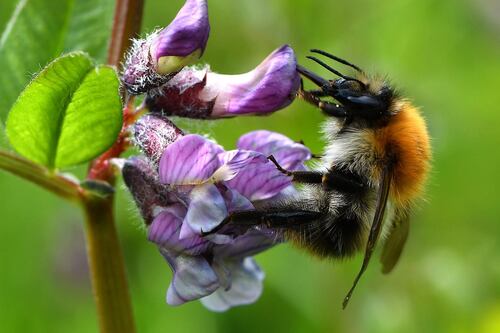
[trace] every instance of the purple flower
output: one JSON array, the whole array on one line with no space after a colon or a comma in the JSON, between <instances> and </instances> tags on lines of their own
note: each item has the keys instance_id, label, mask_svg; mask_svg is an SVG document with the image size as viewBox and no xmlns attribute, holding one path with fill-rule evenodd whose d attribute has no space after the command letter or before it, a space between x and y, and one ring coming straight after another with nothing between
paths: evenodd
<instances>
[{"instance_id":1,"label":"purple flower","mask_svg":"<svg viewBox=\"0 0 500 333\"><path fill-rule=\"evenodd\" d=\"M122 81L129 92L134 95L144 93L151 89L156 88L167 82L184 67L199 59L204 52L210 31L208 16L208 10L206 0L187 0L172 22L164 29L154 32L145 38L136 40L128 53L123 70Z\"/></svg>"},{"instance_id":2,"label":"purple flower","mask_svg":"<svg viewBox=\"0 0 500 333\"><path fill-rule=\"evenodd\" d=\"M158 72L164 74L178 71L193 60L200 58L204 51L208 40L210 29L208 14L208 10L206 0L187 0L171 24L158 33L158 37L151 46L150 54Z\"/></svg>"},{"instance_id":3,"label":"purple flower","mask_svg":"<svg viewBox=\"0 0 500 333\"><path fill-rule=\"evenodd\" d=\"M237 150L227 151L215 143L198 135L181 135L173 142L164 147L164 136L160 133L173 133L175 128L167 129L171 123L158 124L161 118L144 118L140 128L155 128L153 135L143 134L143 140L136 140L143 150L147 151L144 147L159 147L164 150L158 163L141 158L130 158L125 164L123 170L124 179L134 198L148 227L148 239L157 245L174 273L172 281L167 292L167 302L172 305L179 305L191 300L200 299L204 305L215 311L224 311L233 306L252 303L261 295L264 275L251 256L267 249L282 241L280 235L264 227L244 228L228 224L215 234L203 237L201 231L208 231L218 226L231 212L254 209L254 202L268 200L278 197L291 186L290 179L277 170L272 163L268 162L265 154L273 154L286 165L303 168L302 162L311 156L306 148L279 134L266 131L258 131L247 134L240 139ZM250 178L254 170L265 171ZM143 123L149 120L154 121L154 127ZM160 138L160 143L147 142Z\"/></svg>"},{"instance_id":4,"label":"purple flower","mask_svg":"<svg viewBox=\"0 0 500 333\"><path fill-rule=\"evenodd\" d=\"M214 73L207 67L201 69L193 67L187 67L159 89L150 91L147 97L147 104L151 111L191 118L213 118L232 117L245 114L265 114L273 112L285 107L293 101L300 84L300 79L296 70L296 59L293 49L286 44L269 55L264 61L251 71L241 75L225 75Z\"/></svg>"}]
</instances>

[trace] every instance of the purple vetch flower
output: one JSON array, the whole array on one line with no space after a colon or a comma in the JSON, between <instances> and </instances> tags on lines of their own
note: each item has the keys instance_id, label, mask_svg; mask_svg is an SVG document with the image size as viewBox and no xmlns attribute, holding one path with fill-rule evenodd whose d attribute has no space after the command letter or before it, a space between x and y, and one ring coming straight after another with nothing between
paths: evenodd
<instances>
[{"instance_id":1,"label":"purple vetch flower","mask_svg":"<svg viewBox=\"0 0 500 333\"><path fill-rule=\"evenodd\" d=\"M167 303L177 305L199 298L205 306L215 311L224 311L233 306L252 303L261 295L264 275L251 256L267 249L282 241L280 234L262 227L248 229L228 224L215 234L202 238L201 230L208 231L219 225L231 212L254 209L254 202L261 202L278 197L291 187L290 179L279 172L266 158L266 153L275 154L278 160L286 165L302 168L302 163L311 155L306 148L279 134L265 131L252 132L242 137L236 150L226 151L219 145L199 135L179 135L176 140L165 147L164 133L173 133L175 128L167 128L174 125L167 121L162 125L157 123L163 118L143 118L144 123L150 120L156 125L140 124L141 128L155 128L152 134L143 133L142 140L136 140L143 151L149 151L144 147L158 147L163 150L159 162L135 157L128 159L123 168L124 179L134 198L148 227L148 239L157 245L174 273L172 281L167 292ZM267 171L250 178L252 170L261 170L265 166L270 166ZM290 157L282 146L290 148ZM159 143L147 142L159 139ZM251 185L254 180L259 186Z\"/></svg>"},{"instance_id":2,"label":"purple vetch flower","mask_svg":"<svg viewBox=\"0 0 500 333\"><path fill-rule=\"evenodd\" d=\"M154 32L143 39L135 40L127 56L122 77L122 82L130 93L134 95L144 93L153 88L157 88L168 81L184 67L198 60L204 52L209 35L210 29L207 4L206 0L187 0L173 21L166 28Z\"/></svg>"},{"instance_id":3,"label":"purple vetch flower","mask_svg":"<svg viewBox=\"0 0 500 333\"><path fill-rule=\"evenodd\" d=\"M149 92L146 102L151 111L191 118L213 118L232 117L245 114L256 114L261 115L270 113L285 107L291 103L295 97L300 84L300 79L296 69L296 59L293 49L287 44L272 53L253 70L244 74L236 75L223 75L212 72L207 68L186 67L171 80L160 88Z\"/></svg>"}]
</instances>

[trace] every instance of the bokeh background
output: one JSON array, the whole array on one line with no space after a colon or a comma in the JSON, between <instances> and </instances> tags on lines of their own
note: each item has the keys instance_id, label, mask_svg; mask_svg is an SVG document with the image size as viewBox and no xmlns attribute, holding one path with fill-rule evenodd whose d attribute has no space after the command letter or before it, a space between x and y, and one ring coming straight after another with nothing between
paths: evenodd
<instances>
[{"instance_id":1,"label":"bokeh background","mask_svg":"<svg viewBox=\"0 0 500 333\"><path fill-rule=\"evenodd\" d=\"M257 304L233 309L222 314L208 312L198 301L174 308L165 304L165 292L171 276L170 270L154 246L147 242L134 206L121 184L117 202L118 227L125 254L138 332L362 332L500 332L500 201L498 196L500 163L500 92L500 6L496 0L403 0L399 1L253 0L209 0L209 7L212 32L204 59L216 70L225 73L240 73L251 69L276 47L288 42L296 51L299 62L326 76L326 72L304 58L310 48L320 48L346 58L367 70L388 74L394 83L420 107L428 122L433 141L434 163L427 195L414 216L410 238L401 262L392 274L383 277L376 259L370 266L347 309L341 311L341 302L360 266L361 256L346 262L318 261L287 245L281 245L256 257L266 274L264 292ZM28 183L0 171L0 332L95 332L97 327L86 264L81 216L76 208ZM292 106L269 117L250 117L214 122L181 121L184 128L210 134L229 149L243 132L263 128L281 132L297 140L301 139L317 153L325 145L317 131L323 117L317 110L297 100ZM146 0L143 32L169 23L184 0ZM0 0L0 21L3 29L14 8L9 1Z\"/></svg>"}]
</instances>

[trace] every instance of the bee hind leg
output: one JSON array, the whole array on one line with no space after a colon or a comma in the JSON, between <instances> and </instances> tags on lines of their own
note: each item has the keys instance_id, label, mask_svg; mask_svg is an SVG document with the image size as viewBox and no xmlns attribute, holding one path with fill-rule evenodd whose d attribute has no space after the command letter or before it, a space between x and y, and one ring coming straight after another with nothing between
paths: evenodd
<instances>
[{"instance_id":1,"label":"bee hind leg","mask_svg":"<svg viewBox=\"0 0 500 333\"><path fill-rule=\"evenodd\" d=\"M217 226L211 230L206 232L202 231L202 236L210 235L219 231L226 225L229 224L251 227L256 226L265 226L269 228L281 228L298 227L305 224L308 224L318 219L323 215L322 213L313 211L282 208L275 209L239 211L230 214Z\"/></svg>"}]
</instances>

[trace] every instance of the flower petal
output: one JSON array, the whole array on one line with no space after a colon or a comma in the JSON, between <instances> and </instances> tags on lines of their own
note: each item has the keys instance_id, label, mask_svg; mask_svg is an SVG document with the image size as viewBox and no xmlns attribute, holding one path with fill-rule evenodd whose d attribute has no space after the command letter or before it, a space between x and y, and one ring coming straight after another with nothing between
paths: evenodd
<instances>
[{"instance_id":1,"label":"flower petal","mask_svg":"<svg viewBox=\"0 0 500 333\"><path fill-rule=\"evenodd\" d=\"M233 150L219 154L219 159L222 165L219 169L216 170L212 177L213 182L227 181L234 178L239 172L253 162L267 163L267 157L258 152L246 150Z\"/></svg>"},{"instance_id":2,"label":"flower petal","mask_svg":"<svg viewBox=\"0 0 500 333\"><path fill-rule=\"evenodd\" d=\"M300 78L296 70L296 61L294 53L290 46L286 45L275 51L253 70L247 73L238 75L227 75L217 74L211 71L206 67L202 69L193 67L185 68L171 80L161 87L160 92L154 91L147 94L146 103L151 111L191 118L211 118L232 117L244 114L264 114L276 111L289 105L295 97L300 84Z\"/></svg>"},{"instance_id":3,"label":"flower petal","mask_svg":"<svg viewBox=\"0 0 500 333\"><path fill-rule=\"evenodd\" d=\"M161 63L161 58L169 56L186 57L198 51L198 58L202 54L205 49L208 40L210 29L208 14L208 8L206 0L186 0L184 5L170 24L160 32L158 38L153 44L151 48L151 56L154 62Z\"/></svg>"},{"instance_id":4,"label":"flower petal","mask_svg":"<svg viewBox=\"0 0 500 333\"><path fill-rule=\"evenodd\" d=\"M253 70L247 73L239 75L223 75L209 72L207 75L207 89L203 90L200 98L205 99L212 95L216 98L212 113L212 117L224 117L255 113L259 115L276 111L289 105L294 99L300 84L300 79L296 69L296 61L293 49L289 45L284 45L272 53Z\"/></svg>"},{"instance_id":5,"label":"flower petal","mask_svg":"<svg viewBox=\"0 0 500 333\"><path fill-rule=\"evenodd\" d=\"M224 220L228 213L224 199L215 185L211 184L204 184L195 187L191 192L190 197L190 201L187 213L184 222L188 224L194 232L198 234L212 230Z\"/></svg>"},{"instance_id":6,"label":"flower petal","mask_svg":"<svg viewBox=\"0 0 500 333\"><path fill-rule=\"evenodd\" d=\"M266 156L273 155L283 168L290 170L305 170L303 163L311 158L311 153L309 149L302 144L295 142L282 134L265 130L257 130L244 135L238 140L237 147L241 149L251 150L259 152Z\"/></svg>"},{"instance_id":7,"label":"flower petal","mask_svg":"<svg viewBox=\"0 0 500 333\"><path fill-rule=\"evenodd\" d=\"M207 241L196 235L182 239L180 237L180 231L183 219L186 213L186 208L179 204L168 207L155 218L148 231L148 240L172 252L193 255L198 255L205 251L209 245Z\"/></svg>"},{"instance_id":8,"label":"flower petal","mask_svg":"<svg viewBox=\"0 0 500 333\"><path fill-rule=\"evenodd\" d=\"M224 200L225 198L227 208L229 213L236 211L250 210L255 208L254 207L250 201L250 200L245 197L238 192L230 188L228 188L226 192L224 194Z\"/></svg>"},{"instance_id":9,"label":"flower petal","mask_svg":"<svg viewBox=\"0 0 500 333\"><path fill-rule=\"evenodd\" d=\"M180 305L186 302L206 296L214 292L219 286L218 279L215 273L206 260L200 256L175 255L171 252L161 247L160 251L169 264L174 273L172 281L168 289L166 297L167 303L171 305Z\"/></svg>"},{"instance_id":10,"label":"flower petal","mask_svg":"<svg viewBox=\"0 0 500 333\"><path fill-rule=\"evenodd\" d=\"M291 185L291 179L282 173L271 163L253 163L251 166L244 169L233 179L227 182L229 187L237 191L251 201L262 200L271 198L276 195L282 190L290 185Z\"/></svg>"},{"instance_id":11,"label":"flower petal","mask_svg":"<svg viewBox=\"0 0 500 333\"><path fill-rule=\"evenodd\" d=\"M210 178L215 171L220 165L218 158L218 154L224 151L220 146L205 138L198 135L191 134L183 136L167 147L160 160L159 169L159 176L162 183L174 185L193 185L200 184Z\"/></svg>"},{"instance_id":12,"label":"flower petal","mask_svg":"<svg viewBox=\"0 0 500 333\"><path fill-rule=\"evenodd\" d=\"M259 267L252 258L248 257L242 261L228 264L229 269L231 273L231 285L228 291L222 288L217 289L214 293L201 299L203 305L212 311L221 312L225 311L234 306L249 304L254 303L261 295L263 288L262 282L265 276Z\"/></svg>"},{"instance_id":13,"label":"flower petal","mask_svg":"<svg viewBox=\"0 0 500 333\"><path fill-rule=\"evenodd\" d=\"M233 240L230 244L218 245L213 247L213 255L217 258L224 258L233 260L240 259L257 254L270 248L284 241L284 240L281 234L265 228L258 229L253 229L247 230L244 234L233 239Z\"/></svg>"}]
</instances>

